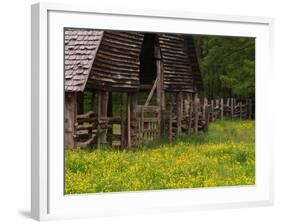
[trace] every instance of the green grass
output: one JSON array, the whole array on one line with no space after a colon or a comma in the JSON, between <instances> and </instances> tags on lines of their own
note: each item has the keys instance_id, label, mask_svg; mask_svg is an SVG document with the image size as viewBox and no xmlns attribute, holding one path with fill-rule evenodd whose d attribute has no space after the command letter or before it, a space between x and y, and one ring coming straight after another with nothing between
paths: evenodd
<instances>
[{"instance_id":1,"label":"green grass","mask_svg":"<svg viewBox=\"0 0 281 224\"><path fill-rule=\"evenodd\" d=\"M171 145L164 139L158 141L140 145L137 151L114 150L108 147L104 147L93 151L87 150L67 150L65 156L65 194L108 192L131 191L184 188L207 187L216 186L251 185L255 184L255 140L254 136L255 125L254 121L217 121L210 124L209 131L205 133L194 134L189 136L179 136Z\"/></svg>"}]
</instances>

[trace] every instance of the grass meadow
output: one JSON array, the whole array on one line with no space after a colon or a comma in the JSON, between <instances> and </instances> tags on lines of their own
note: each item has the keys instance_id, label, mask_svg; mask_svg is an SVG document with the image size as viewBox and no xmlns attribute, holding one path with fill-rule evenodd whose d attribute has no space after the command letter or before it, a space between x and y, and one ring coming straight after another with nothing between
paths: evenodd
<instances>
[{"instance_id":1,"label":"grass meadow","mask_svg":"<svg viewBox=\"0 0 281 224\"><path fill-rule=\"evenodd\" d=\"M69 194L109 192L153 190L166 189L208 187L219 186L250 185L255 185L255 122L249 120L237 121L218 121L210 123L208 132L177 137L170 145L166 139L138 145L139 149L134 151L118 150L104 146L101 148L93 150L69 150L65 151L65 193Z\"/></svg>"}]
</instances>

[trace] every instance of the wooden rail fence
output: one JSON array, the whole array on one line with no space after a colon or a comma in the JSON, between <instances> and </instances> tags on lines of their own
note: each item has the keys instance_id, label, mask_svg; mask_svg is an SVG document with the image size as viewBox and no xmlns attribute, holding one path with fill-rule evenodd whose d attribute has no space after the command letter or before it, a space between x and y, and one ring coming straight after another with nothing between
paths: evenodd
<instances>
[{"instance_id":1,"label":"wooden rail fence","mask_svg":"<svg viewBox=\"0 0 281 224\"><path fill-rule=\"evenodd\" d=\"M170 141L176 136L182 134L187 134L196 133L199 131L207 131L209 123L216 120L233 119L254 119L254 112L255 104L250 100L239 100L232 98L223 99L219 98L213 100L199 99L196 94L194 97L189 96L185 98L178 95L176 99L172 100L160 117L160 108L155 105L151 106L145 105L136 105L135 112L137 117L131 118L130 122L120 117L106 117L100 116L92 111L83 114L77 115L75 127L75 137L77 147L89 147L102 144L107 143L113 146L122 147L130 139L132 146L136 145L141 141L150 141L158 138L162 136L168 137ZM120 130L114 134L114 124ZM131 137L127 138L129 134Z\"/></svg>"}]
</instances>

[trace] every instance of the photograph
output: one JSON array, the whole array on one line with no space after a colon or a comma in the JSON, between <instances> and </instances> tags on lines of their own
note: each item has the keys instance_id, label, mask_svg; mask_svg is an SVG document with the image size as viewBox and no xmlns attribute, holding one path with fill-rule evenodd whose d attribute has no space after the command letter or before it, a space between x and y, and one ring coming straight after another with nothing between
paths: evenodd
<instances>
[{"instance_id":1,"label":"photograph","mask_svg":"<svg viewBox=\"0 0 281 224\"><path fill-rule=\"evenodd\" d=\"M74 27L64 27L63 33L64 53L64 119L64 194L79 194L198 188L256 185L255 164L255 54L256 38L252 37L203 35L182 33L167 33L135 31L105 30Z\"/></svg>"}]
</instances>

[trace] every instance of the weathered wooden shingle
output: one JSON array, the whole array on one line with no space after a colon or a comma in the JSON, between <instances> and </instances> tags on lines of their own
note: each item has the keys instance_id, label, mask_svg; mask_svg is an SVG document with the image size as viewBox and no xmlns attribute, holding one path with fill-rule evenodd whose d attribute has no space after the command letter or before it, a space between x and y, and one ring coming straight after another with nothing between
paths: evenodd
<instances>
[{"instance_id":1,"label":"weathered wooden shingle","mask_svg":"<svg viewBox=\"0 0 281 224\"><path fill-rule=\"evenodd\" d=\"M103 31L97 31L93 30L81 29L65 28L64 32L65 38L64 37L65 51L65 91L71 92L73 91L77 92L78 91L84 91L85 86L87 82L91 69L94 60L101 41L103 35Z\"/></svg>"}]
</instances>

